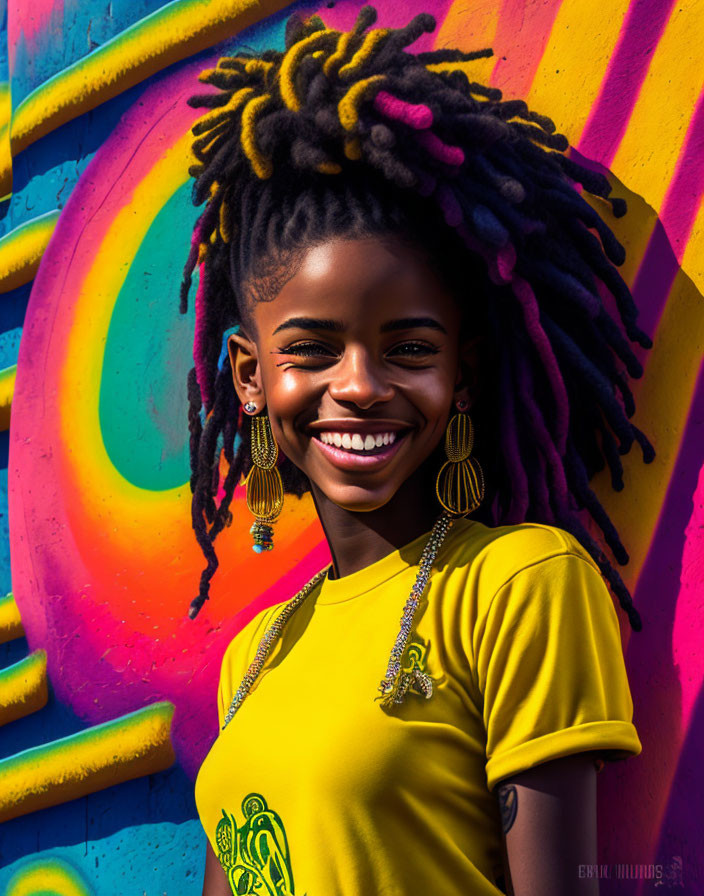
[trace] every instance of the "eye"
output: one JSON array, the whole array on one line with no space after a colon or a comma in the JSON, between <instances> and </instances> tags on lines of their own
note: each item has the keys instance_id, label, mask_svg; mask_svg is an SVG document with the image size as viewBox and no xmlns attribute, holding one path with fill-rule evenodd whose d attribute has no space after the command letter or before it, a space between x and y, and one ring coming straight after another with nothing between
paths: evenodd
<instances>
[{"instance_id":1,"label":"eye","mask_svg":"<svg viewBox=\"0 0 704 896\"><path fill-rule=\"evenodd\" d=\"M419 341L407 341L396 345L391 348L388 353L413 358L421 358L430 355L438 354L439 349L431 344Z\"/></svg>"},{"instance_id":2,"label":"eye","mask_svg":"<svg viewBox=\"0 0 704 896\"><path fill-rule=\"evenodd\" d=\"M278 353L284 355L294 355L307 358L331 358L335 357L335 353L330 347L318 342L309 341L307 342L302 342L279 348Z\"/></svg>"}]
</instances>

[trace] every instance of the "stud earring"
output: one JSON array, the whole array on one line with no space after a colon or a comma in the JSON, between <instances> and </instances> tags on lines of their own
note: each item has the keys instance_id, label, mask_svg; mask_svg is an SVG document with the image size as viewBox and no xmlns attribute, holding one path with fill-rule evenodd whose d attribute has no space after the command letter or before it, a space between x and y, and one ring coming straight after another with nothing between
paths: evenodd
<instances>
[{"instance_id":1,"label":"stud earring","mask_svg":"<svg viewBox=\"0 0 704 896\"><path fill-rule=\"evenodd\" d=\"M278 446L273 436L268 415L262 414L252 418L251 443L252 466L245 480L247 506L256 519L249 531L253 538L253 550L257 553L273 549L273 534L272 523L278 518L283 506L283 486L280 474L276 466L278 455Z\"/></svg>"},{"instance_id":2,"label":"stud earring","mask_svg":"<svg viewBox=\"0 0 704 896\"><path fill-rule=\"evenodd\" d=\"M256 412L257 408L256 404L252 402L244 402L243 408L247 413L252 414Z\"/></svg>"},{"instance_id":3,"label":"stud earring","mask_svg":"<svg viewBox=\"0 0 704 896\"><path fill-rule=\"evenodd\" d=\"M449 420L445 435L445 449L447 460L440 469L436 482L436 494L443 508L455 516L465 516L477 508L483 499L485 490L483 472L477 460L470 457L474 441L474 429L468 413L457 413ZM458 408L462 400L457 401Z\"/></svg>"}]
</instances>

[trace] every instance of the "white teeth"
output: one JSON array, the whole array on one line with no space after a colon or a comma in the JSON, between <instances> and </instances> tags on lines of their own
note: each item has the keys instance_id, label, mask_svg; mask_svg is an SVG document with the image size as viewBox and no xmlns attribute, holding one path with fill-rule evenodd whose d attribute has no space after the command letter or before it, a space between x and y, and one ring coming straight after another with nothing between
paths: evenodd
<instances>
[{"instance_id":1,"label":"white teeth","mask_svg":"<svg viewBox=\"0 0 704 896\"><path fill-rule=\"evenodd\" d=\"M325 444L349 450L366 451L372 450L373 448L393 444L396 439L396 432L391 431L386 433L362 434L358 433L322 432L319 435L320 440Z\"/></svg>"}]
</instances>

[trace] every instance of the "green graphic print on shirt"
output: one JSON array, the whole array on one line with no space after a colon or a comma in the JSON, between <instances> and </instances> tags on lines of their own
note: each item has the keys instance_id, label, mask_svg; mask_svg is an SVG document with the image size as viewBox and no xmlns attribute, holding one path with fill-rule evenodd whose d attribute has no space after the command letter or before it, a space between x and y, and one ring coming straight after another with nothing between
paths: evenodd
<instances>
[{"instance_id":1,"label":"green graphic print on shirt","mask_svg":"<svg viewBox=\"0 0 704 896\"><path fill-rule=\"evenodd\" d=\"M222 810L222 818L217 825L215 838L218 849L218 858L227 875L233 894L255 894L259 896L295 896L293 876L285 830L279 815L268 808L266 800L260 794L252 793L243 799L242 810L245 821L239 829L235 817Z\"/></svg>"},{"instance_id":2,"label":"green graphic print on shirt","mask_svg":"<svg viewBox=\"0 0 704 896\"><path fill-rule=\"evenodd\" d=\"M403 671L412 675L415 669L422 673L426 673L426 658L427 648L421 643L412 640L409 645L407 651L408 665L403 667ZM409 687L409 691L424 697L425 695L413 678Z\"/></svg>"}]
</instances>

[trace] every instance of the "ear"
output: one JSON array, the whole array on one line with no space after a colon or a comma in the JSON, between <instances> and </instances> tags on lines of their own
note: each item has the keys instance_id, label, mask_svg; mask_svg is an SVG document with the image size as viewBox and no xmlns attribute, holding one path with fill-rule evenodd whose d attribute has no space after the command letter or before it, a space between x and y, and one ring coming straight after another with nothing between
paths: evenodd
<instances>
[{"instance_id":1,"label":"ear","mask_svg":"<svg viewBox=\"0 0 704 896\"><path fill-rule=\"evenodd\" d=\"M458 369L455 382L454 398L455 402L462 401L467 403L468 410L477 398L480 391L479 371L480 367L480 357L483 340L482 335L476 335L471 338L462 340L460 344L458 363Z\"/></svg>"},{"instance_id":2,"label":"ear","mask_svg":"<svg viewBox=\"0 0 704 896\"><path fill-rule=\"evenodd\" d=\"M229 335L227 346L232 372L234 387L242 405L249 402L255 405L258 413L264 408L266 401L261 380L261 374L256 343L242 332Z\"/></svg>"}]
</instances>

